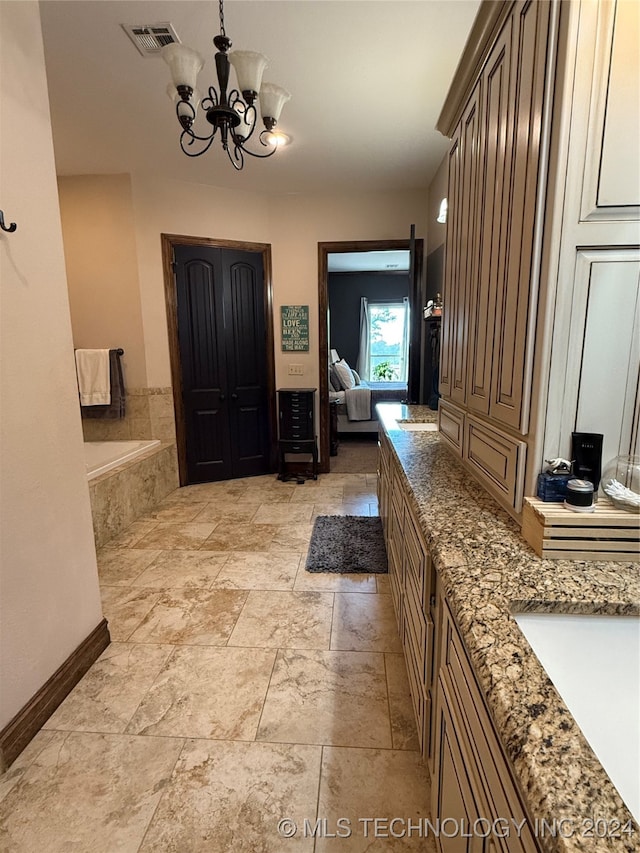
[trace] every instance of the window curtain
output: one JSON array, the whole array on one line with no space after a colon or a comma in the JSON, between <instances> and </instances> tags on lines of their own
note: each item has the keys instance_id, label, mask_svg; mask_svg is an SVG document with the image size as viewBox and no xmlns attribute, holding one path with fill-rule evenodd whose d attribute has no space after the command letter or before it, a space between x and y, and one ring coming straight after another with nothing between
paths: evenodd
<instances>
[{"instance_id":1,"label":"window curtain","mask_svg":"<svg viewBox=\"0 0 640 853\"><path fill-rule=\"evenodd\" d=\"M370 367L370 346L369 323L369 312L368 301L366 297L361 297L360 306L360 325L359 348L357 364L356 369L362 380L367 381L370 379L369 371Z\"/></svg>"},{"instance_id":2,"label":"window curtain","mask_svg":"<svg viewBox=\"0 0 640 853\"><path fill-rule=\"evenodd\" d=\"M404 296L403 300L404 314L404 325L402 347L402 374L401 381L408 382L409 345L410 339L410 313L409 298Z\"/></svg>"}]
</instances>

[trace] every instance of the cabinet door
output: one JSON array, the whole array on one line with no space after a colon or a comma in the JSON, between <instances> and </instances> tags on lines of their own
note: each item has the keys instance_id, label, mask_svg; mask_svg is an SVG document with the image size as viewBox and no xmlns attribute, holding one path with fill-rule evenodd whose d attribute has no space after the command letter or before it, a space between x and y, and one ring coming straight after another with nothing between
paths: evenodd
<instances>
[{"instance_id":1,"label":"cabinet door","mask_svg":"<svg viewBox=\"0 0 640 853\"><path fill-rule=\"evenodd\" d=\"M503 234L507 226L507 213L503 204L506 154L509 118L508 96L509 90L512 29L512 19L508 18L487 61L483 75L482 140L482 172L484 183L480 202L478 206L479 236L478 244L479 270L471 284L469 312L468 379L468 407L485 415L489 412L496 298L498 283L505 273L506 259L506 241Z\"/></svg>"},{"instance_id":2,"label":"cabinet door","mask_svg":"<svg viewBox=\"0 0 640 853\"><path fill-rule=\"evenodd\" d=\"M450 398L452 387L454 323L456 315L455 304L457 282L459 278L458 268L460 260L459 242L461 209L460 188L460 133L458 128L452 142L449 154L448 171L448 212L445 257L445 271L443 301L443 309L439 391L444 398Z\"/></svg>"},{"instance_id":3,"label":"cabinet door","mask_svg":"<svg viewBox=\"0 0 640 853\"><path fill-rule=\"evenodd\" d=\"M457 247L459 255L457 267L457 280L453 283L452 328L453 357L451 398L460 405L467 402L467 357L468 319L471 292L478 269L477 253L478 235L478 204L480 192L480 97L483 80L479 80L461 119L461 185L459 203L460 234Z\"/></svg>"},{"instance_id":4,"label":"cabinet door","mask_svg":"<svg viewBox=\"0 0 640 853\"><path fill-rule=\"evenodd\" d=\"M483 840L479 836L473 837L469 830L481 816L478 811L466 770L470 762L463 745L458 739L445 684L440 679L438 686L436 709L436 762L437 776L432 787L432 820L448 821L453 827L464 827L466 832L454 832L440 833L439 846L441 853L481 853L484 846Z\"/></svg>"},{"instance_id":5,"label":"cabinet door","mask_svg":"<svg viewBox=\"0 0 640 853\"><path fill-rule=\"evenodd\" d=\"M551 4L520 0L513 6L513 33L508 101L513 111L507 140L508 180L504 189L502 205L507 214L507 226L499 241L506 240L506 274L499 279L497 284L490 412L490 418L527 434L537 289L534 279L537 269L534 258L537 223L536 219L539 189L539 161L546 76L547 46Z\"/></svg>"}]
</instances>

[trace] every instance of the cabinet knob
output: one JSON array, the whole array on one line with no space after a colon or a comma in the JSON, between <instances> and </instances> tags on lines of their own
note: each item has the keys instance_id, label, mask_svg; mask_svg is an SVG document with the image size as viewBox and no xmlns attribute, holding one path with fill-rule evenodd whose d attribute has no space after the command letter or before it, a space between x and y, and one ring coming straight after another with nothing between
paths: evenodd
<instances>
[{"instance_id":1,"label":"cabinet knob","mask_svg":"<svg viewBox=\"0 0 640 853\"><path fill-rule=\"evenodd\" d=\"M231 395L231 399L233 400L237 400L238 398L238 394L236 393L232 393Z\"/></svg>"},{"instance_id":2,"label":"cabinet knob","mask_svg":"<svg viewBox=\"0 0 640 853\"><path fill-rule=\"evenodd\" d=\"M219 395L219 399L222 403L226 398L224 392Z\"/></svg>"}]
</instances>

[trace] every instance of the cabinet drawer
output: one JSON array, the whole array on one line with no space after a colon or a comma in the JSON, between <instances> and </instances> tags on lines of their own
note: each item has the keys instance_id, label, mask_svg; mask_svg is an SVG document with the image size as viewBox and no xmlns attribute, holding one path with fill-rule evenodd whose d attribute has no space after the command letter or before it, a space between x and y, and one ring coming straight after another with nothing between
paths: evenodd
<instances>
[{"instance_id":1,"label":"cabinet drawer","mask_svg":"<svg viewBox=\"0 0 640 853\"><path fill-rule=\"evenodd\" d=\"M464 412L450 403L440 400L438 412L438 429L449 447L455 451L458 455L462 456L463 452L464 432Z\"/></svg>"},{"instance_id":2,"label":"cabinet drawer","mask_svg":"<svg viewBox=\"0 0 640 853\"><path fill-rule=\"evenodd\" d=\"M526 456L526 444L511 437L477 419L469 416L466 421L466 432L464 444L464 457L481 481L502 499L507 501L517 512L521 512L524 471Z\"/></svg>"}]
</instances>

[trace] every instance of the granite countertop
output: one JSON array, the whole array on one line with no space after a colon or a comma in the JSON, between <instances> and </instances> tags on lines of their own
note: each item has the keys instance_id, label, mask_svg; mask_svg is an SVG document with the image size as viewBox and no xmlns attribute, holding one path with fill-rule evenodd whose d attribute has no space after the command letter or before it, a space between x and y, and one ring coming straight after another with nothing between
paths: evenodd
<instances>
[{"instance_id":1,"label":"granite countertop","mask_svg":"<svg viewBox=\"0 0 640 853\"><path fill-rule=\"evenodd\" d=\"M615 838L588 838L582 821L593 817L625 824L632 816L511 615L523 611L640 615L640 564L540 559L522 538L519 526L461 466L436 432L410 432L398 428L397 420L433 421L435 413L423 406L378 404L379 417L402 468L410 500L420 522L451 608L505 752L508 756L532 820L565 821L575 829L573 836L538 839L543 849L555 853L640 851L640 832Z\"/></svg>"}]
</instances>

